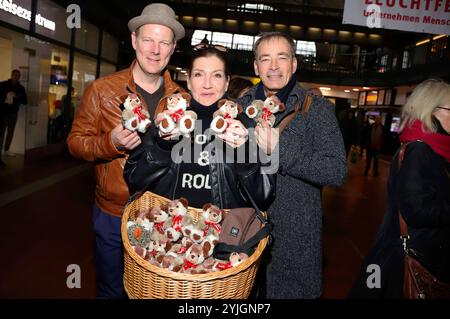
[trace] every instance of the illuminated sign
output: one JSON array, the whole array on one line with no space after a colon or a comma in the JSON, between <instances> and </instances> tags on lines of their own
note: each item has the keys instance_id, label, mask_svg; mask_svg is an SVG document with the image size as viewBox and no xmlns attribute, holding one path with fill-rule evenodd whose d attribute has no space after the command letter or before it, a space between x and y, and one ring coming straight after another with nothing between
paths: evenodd
<instances>
[{"instance_id":1,"label":"illuminated sign","mask_svg":"<svg viewBox=\"0 0 450 319\"><path fill-rule=\"evenodd\" d=\"M26 20L31 21L31 11L28 10L16 4L11 0L0 0L0 9L18 17ZM45 18L38 13L35 18L35 24L39 25L52 31L55 31L56 26L55 22Z\"/></svg>"},{"instance_id":2,"label":"illuminated sign","mask_svg":"<svg viewBox=\"0 0 450 319\"><path fill-rule=\"evenodd\" d=\"M429 0L424 1L416 0L352 0L345 0L343 19L343 24L350 24L366 26L370 28L379 28L401 30L412 32L418 32L436 34L445 34L450 35L450 0L437 0L433 1Z\"/></svg>"}]
</instances>

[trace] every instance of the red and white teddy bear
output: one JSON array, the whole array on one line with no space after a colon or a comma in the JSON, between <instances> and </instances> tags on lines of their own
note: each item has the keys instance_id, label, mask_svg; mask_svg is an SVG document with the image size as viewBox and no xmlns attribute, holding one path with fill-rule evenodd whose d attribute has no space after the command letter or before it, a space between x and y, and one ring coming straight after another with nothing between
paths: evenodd
<instances>
[{"instance_id":1,"label":"red and white teddy bear","mask_svg":"<svg viewBox=\"0 0 450 319\"><path fill-rule=\"evenodd\" d=\"M191 98L189 93L183 92L185 93L177 93L170 95L167 99L167 110L164 111L158 114L157 115L155 122L162 136L163 135L167 135L171 133L174 129L178 128L180 133L187 136L195 129L195 122L197 118L197 114L193 111L187 110L189 106Z\"/></svg>"},{"instance_id":2,"label":"red and white teddy bear","mask_svg":"<svg viewBox=\"0 0 450 319\"><path fill-rule=\"evenodd\" d=\"M165 229L165 234L167 238L173 242L177 242L181 238L182 234L182 223L183 219L186 215L188 206L188 202L186 198L181 198L168 202L168 211L170 218L171 223L170 223L169 227Z\"/></svg>"},{"instance_id":3,"label":"red and white teddy bear","mask_svg":"<svg viewBox=\"0 0 450 319\"><path fill-rule=\"evenodd\" d=\"M233 101L225 99L223 99L218 102L218 110L213 113L213 119L210 126L211 130L215 133L221 134L228 128L228 124L227 119L235 119L239 114L243 112L242 107L237 103Z\"/></svg>"},{"instance_id":4,"label":"red and white teddy bear","mask_svg":"<svg viewBox=\"0 0 450 319\"><path fill-rule=\"evenodd\" d=\"M248 255L244 253L232 252L234 253L231 253L228 261L227 261L216 259L212 257L207 258L203 263L203 267L209 272L221 271L224 270L228 269L232 267L236 267L247 259L248 259Z\"/></svg>"},{"instance_id":5,"label":"red and white teddy bear","mask_svg":"<svg viewBox=\"0 0 450 319\"><path fill-rule=\"evenodd\" d=\"M258 124L264 121L268 123L270 127L273 127L276 119L275 114L281 112L285 112L285 105L279 99L276 95L269 95L265 101L255 100L246 108L245 112L248 117L255 120Z\"/></svg>"},{"instance_id":6,"label":"red and white teddy bear","mask_svg":"<svg viewBox=\"0 0 450 319\"><path fill-rule=\"evenodd\" d=\"M149 113L142 104L139 98L136 94L129 94L125 100L123 104L122 117L123 126L133 132L138 131L141 133L145 133L151 124L150 115Z\"/></svg>"}]
</instances>

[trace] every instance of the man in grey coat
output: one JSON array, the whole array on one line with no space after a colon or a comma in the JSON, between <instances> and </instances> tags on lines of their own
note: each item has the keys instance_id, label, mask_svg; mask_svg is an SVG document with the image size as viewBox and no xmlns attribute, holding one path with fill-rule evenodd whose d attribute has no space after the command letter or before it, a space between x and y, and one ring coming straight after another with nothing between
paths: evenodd
<instances>
[{"instance_id":1,"label":"man in grey coat","mask_svg":"<svg viewBox=\"0 0 450 319\"><path fill-rule=\"evenodd\" d=\"M287 117L292 119L280 135L278 128L271 128L265 121L255 129L256 140L260 148L268 154L276 155L279 151L279 165L277 175L276 199L269 210L270 217L274 225L273 234L274 240L266 274L266 298L318 298L322 294L322 229L321 190L323 186L338 186L344 183L347 171L346 155L343 140L334 111L334 105L323 97L313 96L308 112L304 115L301 110L292 117L296 104L301 109L307 92L299 86L295 76L297 65L295 54L295 42L289 36L279 32L262 33L254 47L255 60L254 65L256 75L260 76L262 82L252 89L239 100L244 109L255 99L265 100L267 96L274 94L286 105L286 111L276 114L275 127Z\"/></svg>"}]
</instances>

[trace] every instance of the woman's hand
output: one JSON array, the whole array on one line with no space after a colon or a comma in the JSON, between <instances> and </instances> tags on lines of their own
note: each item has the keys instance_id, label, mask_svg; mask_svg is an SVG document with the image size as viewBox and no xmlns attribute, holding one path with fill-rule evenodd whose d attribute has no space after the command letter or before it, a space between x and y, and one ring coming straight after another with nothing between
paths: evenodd
<instances>
[{"instance_id":1,"label":"woman's hand","mask_svg":"<svg viewBox=\"0 0 450 319\"><path fill-rule=\"evenodd\" d=\"M165 140L169 141L178 139L181 133L180 134L179 128L174 128L171 132L167 134L163 134L162 132L158 130L159 134L160 137Z\"/></svg>"},{"instance_id":2,"label":"woman's hand","mask_svg":"<svg viewBox=\"0 0 450 319\"><path fill-rule=\"evenodd\" d=\"M279 129L270 127L267 121L263 121L255 127L255 133L256 141L259 147L268 155L272 153L276 146L279 142Z\"/></svg>"},{"instance_id":3,"label":"woman's hand","mask_svg":"<svg viewBox=\"0 0 450 319\"><path fill-rule=\"evenodd\" d=\"M245 127L239 120L233 119L226 119L228 126L224 134L220 134L216 136L224 140L230 147L237 148L245 144L248 139L248 131Z\"/></svg>"}]
</instances>

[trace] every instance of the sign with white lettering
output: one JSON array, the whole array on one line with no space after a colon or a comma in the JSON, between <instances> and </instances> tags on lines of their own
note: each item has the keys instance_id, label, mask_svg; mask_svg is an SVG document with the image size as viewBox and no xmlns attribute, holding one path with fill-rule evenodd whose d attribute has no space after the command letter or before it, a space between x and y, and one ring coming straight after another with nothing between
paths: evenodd
<instances>
[{"instance_id":1,"label":"sign with white lettering","mask_svg":"<svg viewBox=\"0 0 450 319\"><path fill-rule=\"evenodd\" d=\"M31 22L31 11L13 2L13 0L0 0L0 10L4 11L12 15ZM53 21L43 17L42 15L38 13L35 18L35 23L48 29L55 32L56 23Z\"/></svg>"},{"instance_id":2,"label":"sign with white lettering","mask_svg":"<svg viewBox=\"0 0 450 319\"><path fill-rule=\"evenodd\" d=\"M366 26L370 28L378 28L393 29L414 32L418 32L436 34L446 34L450 35L450 0L350 0L346 0L344 9L343 24L350 24Z\"/></svg>"}]
</instances>

